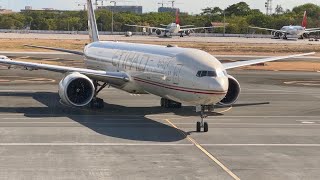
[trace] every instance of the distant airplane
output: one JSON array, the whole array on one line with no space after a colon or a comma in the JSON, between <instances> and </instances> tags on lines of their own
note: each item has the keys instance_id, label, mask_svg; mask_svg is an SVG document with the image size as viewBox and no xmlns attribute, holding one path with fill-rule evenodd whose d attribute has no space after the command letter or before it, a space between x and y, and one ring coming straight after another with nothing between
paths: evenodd
<instances>
[{"instance_id":1,"label":"distant airplane","mask_svg":"<svg viewBox=\"0 0 320 180\"><path fill-rule=\"evenodd\" d=\"M193 25L188 25L182 26L180 25L179 10L177 10L176 13L176 19L174 23L171 23L167 25L161 24L162 27L154 27L146 26L134 25L124 24L127 26L132 27L136 27L149 29L149 32L154 32L159 36L163 34L164 38L165 37L169 36L167 34L169 33L170 35L174 33L180 33L180 37L184 37L184 34L188 36L195 30L208 29L213 29L213 27L201 27L189 28L195 26Z\"/></svg>"},{"instance_id":2,"label":"distant airplane","mask_svg":"<svg viewBox=\"0 0 320 180\"><path fill-rule=\"evenodd\" d=\"M288 26L284 26L279 30L267 28L255 27L250 26L250 28L255 29L257 29L271 31L271 34L276 38L281 39L279 38L288 39L288 36L291 36L296 37L300 39L308 38L309 34L315 32L320 32L320 28L315 28L307 29L307 13L305 10L303 20L301 26L291 26L293 25Z\"/></svg>"},{"instance_id":3,"label":"distant airplane","mask_svg":"<svg viewBox=\"0 0 320 180\"><path fill-rule=\"evenodd\" d=\"M206 118L206 112L213 111L214 105L232 106L237 100L241 90L239 82L232 76L228 74L226 70L261 63L314 54L310 53L244 61L225 63L223 64L210 54L200 50L188 48L182 48L174 46L164 46L145 44L130 43L114 41L100 41L92 1L87 0L89 36L91 41L82 51L68 50L59 48L39 46L31 46L38 48L60 51L84 56L86 68L75 68L67 66L61 66L19 61L0 56L0 64L19 66L29 69L40 70L46 70L64 74L64 78L60 81L58 91L61 100L65 105L77 107L85 107L89 105L92 108L104 108L104 101L96 96L106 87L110 86L134 94L152 94L162 98L160 103L163 108L181 108L181 103L194 106L201 116L201 121L196 123L196 129L199 133L203 127L204 132L208 132L208 123L204 122L204 118Z\"/></svg>"}]
</instances>

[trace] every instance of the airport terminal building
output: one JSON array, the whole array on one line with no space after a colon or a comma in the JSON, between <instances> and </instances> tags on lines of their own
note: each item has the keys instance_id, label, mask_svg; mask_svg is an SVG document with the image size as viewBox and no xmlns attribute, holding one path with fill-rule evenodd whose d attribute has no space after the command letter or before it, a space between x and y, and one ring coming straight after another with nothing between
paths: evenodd
<instances>
[{"instance_id":1,"label":"airport terminal building","mask_svg":"<svg viewBox=\"0 0 320 180\"><path fill-rule=\"evenodd\" d=\"M115 12L129 12L138 14L142 14L142 10L143 10L142 6L99 6L96 8L101 9L105 9Z\"/></svg>"}]
</instances>

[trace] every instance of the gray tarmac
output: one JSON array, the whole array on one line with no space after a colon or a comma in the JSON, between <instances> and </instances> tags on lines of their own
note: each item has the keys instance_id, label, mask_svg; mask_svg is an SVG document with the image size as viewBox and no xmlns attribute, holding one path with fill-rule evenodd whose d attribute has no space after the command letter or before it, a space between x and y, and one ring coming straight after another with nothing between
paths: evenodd
<instances>
[{"instance_id":1,"label":"gray tarmac","mask_svg":"<svg viewBox=\"0 0 320 180\"><path fill-rule=\"evenodd\" d=\"M195 133L195 124L199 119L193 107L184 107L179 110L169 110L159 107L159 98L152 95L133 95L111 88L103 90L99 96L105 100L105 108L101 110L68 107L60 103L57 84L63 75L44 71L28 71L16 69L8 70L2 67L0 73L0 179L165 179L303 179L317 179L320 175L320 97L319 88L320 84L319 73L284 72L233 71L229 73L235 76L242 85L242 93L238 102L232 107L217 107L215 114L207 119L210 127L208 133Z\"/></svg>"},{"instance_id":2,"label":"gray tarmac","mask_svg":"<svg viewBox=\"0 0 320 180\"><path fill-rule=\"evenodd\" d=\"M123 35L101 35L100 38L101 40L112 41L129 41L136 42L134 41L157 42L167 42L174 45L174 42L186 42L190 43L194 42L203 43L233 43L256 44L262 44L289 45L293 44L298 45L307 45L305 44L319 45L320 43L319 41L310 41L307 39L301 40L293 39L285 40L281 39L261 38L255 38L233 37L212 37L212 35L206 36L205 34L201 37L193 35L189 36L186 36L182 38L178 36L168 37L170 38L159 37L155 35L149 36L145 36L137 35L130 37L126 37ZM0 39L44 39L49 40L47 39L64 40L68 39L75 40L89 40L89 36L84 34L35 34L29 33L31 34L9 33L0 33Z\"/></svg>"}]
</instances>

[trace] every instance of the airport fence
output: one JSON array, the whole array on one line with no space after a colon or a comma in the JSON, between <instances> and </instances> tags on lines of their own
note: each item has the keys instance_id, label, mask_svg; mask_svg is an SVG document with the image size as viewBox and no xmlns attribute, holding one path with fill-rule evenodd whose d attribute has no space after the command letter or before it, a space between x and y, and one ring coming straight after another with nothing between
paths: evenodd
<instances>
[{"instance_id":1,"label":"airport fence","mask_svg":"<svg viewBox=\"0 0 320 180\"><path fill-rule=\"evenodd\" d=\"M88 35L88 31L62 31L42 30L20 30L4 29L0 29L0 33L10 33L29 34L65 34L84 35ZM233 34L213 33L192 33L191 36L202 37L230 37L249 38L272 38L272 35L258 34ZM112 32L114 33L107 31L100 31L99 34L102 35L126 35L126 32ZM141 32L132 32L133 35L146 35L145 33ZM171 34L177 36L181 35L177 33L175 33L177 34Z\"/></svg>"}]
</instances>

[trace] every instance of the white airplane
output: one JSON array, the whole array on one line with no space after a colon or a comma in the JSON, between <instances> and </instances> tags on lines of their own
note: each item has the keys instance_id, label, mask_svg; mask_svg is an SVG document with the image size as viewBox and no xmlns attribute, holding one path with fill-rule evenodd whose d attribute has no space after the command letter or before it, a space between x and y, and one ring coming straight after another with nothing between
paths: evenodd
<instances>
[{"instance_id":1,"label":"white airplane","mask_svg":"<svg viewBox=\"0 0 320 180\"><path fill-rule=\"evenodd\" d=\"M288 26L284 26L279 30L267 28L255 27L250 26L250 28L255 29L257 29L271 31L271 34L276 38L281 39L279 38L288 39L288 36L291 36L296 37L300 39L308 38L309 34L312 33L316 32L320 32L320 28L306 28L307 26L307 13L305 10L303 19L302 24L301 26L291 26L293 25Z\"/></svg>"},{"instance_id":2,"label":"white airplane","mask_svg":"<svg viewBox=\"0 0 320 180\"><path fill-rule=\"evenodd\" d=\"M93 108L103 108L104 103L103 100L97 97L100 91L108 85L133 94L152 94L161 97L161 106L165 108L180 108L182 103L189 105L195 106L197 111L201 113L201 122L197 122L197 131L199 132L203 128L206 133L208 130L208 123L203 121L206 116L206 112L213 111L214 105L221 104L219 105L230 106L236 102L240 93L240 84L235 78L227 74L226 70L260 63L313 54L315 53L310 53L237 62L227 63L223 64L210 54L201 50L171 46L164 46L107 41L100 41L95 17L92 2L91 0L87 0L88 8L88 12L89 34L91 43L86 45L83 52L50 47L32 46L33 47L41 48L71 53L84 56L87 68L77 68L18 61L0 55L0 64L26 67L28 69L40 70L40 69L66 74L59 84L59 95L63 103L70 106L81 107L90 106Z\"/></svg>"},{"instance_id":3,"label":"white airplane","mask_svg":"<svg viewBox=\"0 0 320 180\"><path fill-rule=\"evenodd\" d=\"M213 27L199 27L191 28L189 27L193 27L193 25L189 25L181 26L180 23L179 15L179 11L177 9L176 14L176 18L175 23L171 23L167 25L162 24L160 25L164 27L153 27L147 26L133 25L125 24L126 26L133 27L137 27L142 28L149 29L149 32L154 32L159 36L163 34L164 38L165 37L169 36L166 34L170 33L168 34L180 33L180 37L184 37L184 34L188 36L194 31L196 30L207 29L213 29Z\"/></svg>"}]
</instances>

